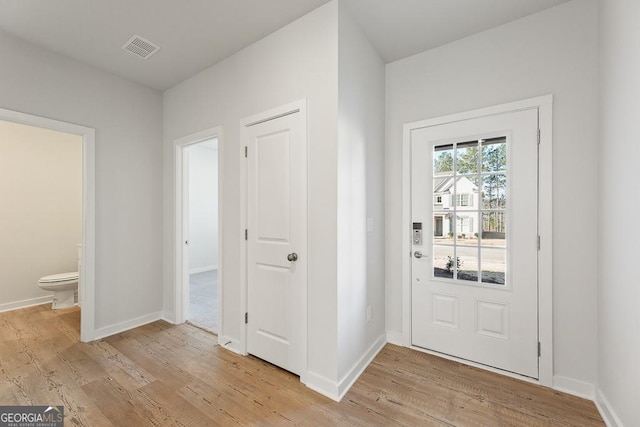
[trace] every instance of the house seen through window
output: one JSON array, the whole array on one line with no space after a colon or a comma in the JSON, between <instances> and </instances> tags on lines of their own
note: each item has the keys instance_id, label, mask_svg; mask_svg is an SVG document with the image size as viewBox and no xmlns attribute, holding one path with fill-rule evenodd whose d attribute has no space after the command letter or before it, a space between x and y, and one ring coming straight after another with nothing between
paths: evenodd
<instances>
[{"instance_id":1,"label":"house seen through window","mask_svg":"<svg viewBox=\"0 0 640 427\"><path fill-rule=\"evenodd\" d=\"M502 285L506 284L507 257L507 137L501 137L435 145L433 153L433 235L433 277L460 281Z\"/></svg>"}]
</instances>

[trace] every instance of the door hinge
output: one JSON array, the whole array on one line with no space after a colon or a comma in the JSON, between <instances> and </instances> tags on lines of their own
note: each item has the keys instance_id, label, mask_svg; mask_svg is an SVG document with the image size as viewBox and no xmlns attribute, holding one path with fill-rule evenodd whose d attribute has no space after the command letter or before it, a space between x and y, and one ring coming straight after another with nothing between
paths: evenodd
<instances>
[{"instance_id":1,"label":"door hinge","mask_svg":"<svg viewBox=\"0 0 640 427\"><path fill-rule=\"evenodd\" d=\"M248 312L246 312L245 315L245 324L248 324Z\"/></svg>"},{"instance_id":2,"label":"door hinge","mask_svg":"<svg viewBox=\"0 0 640 427\"><path fill-rule=\"evenodd\" d=\"M539 128L537 131L537 141L538 145L540 144L541 140L541 132Z\"/></svg>"},{"instance_id":3,"label":"door hinge","mask_svg":"<svg viewBox=\"0 0 640 427\"><path fill-rule=\"evenodd\" d=\"M537 250L540 251L541 245L541 239L539 234L537 237Z\"/></svg>"},{"instance_id":4,"label":"door hinge","mask_svg":"<svg viewBox=\"0 0 640 427\"><path fill-rule=\"evenodd\" d=\"M541 344L542 343L538 342L538 357L542 356L541 355Z\"/></svg>"},{"instance_id":5,"label":"door hinge","mask_svg":"<svg viewBox=\"0 0 640 427\"><path fill-rule=\"evenodd\" d=\"M245 238L245 240L248 240L248 229L245 229L245 234L244 232Z\"/></svg>"},{"instance_id":6,"label":"door hinge","mask_svg":"<svg viewBox=\"0 0 640 427\"><path fill-rule=\"evenodd\" d=\"M245 146L244 149L244 155L246 159L248 156L248 146Z\"/></svg>"}]
</instances>

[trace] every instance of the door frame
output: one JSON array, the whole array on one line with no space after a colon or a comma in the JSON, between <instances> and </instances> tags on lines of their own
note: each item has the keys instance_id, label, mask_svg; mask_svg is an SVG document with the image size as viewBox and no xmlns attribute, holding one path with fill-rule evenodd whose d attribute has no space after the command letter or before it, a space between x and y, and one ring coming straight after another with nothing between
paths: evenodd
<instances>
[{"instance_id":1,"label":"door frame","mask_svg":"<svg viewBox=\"0 0 640 427\"><path fill-rule=\"evenodd\" d=\"M80 272L78 293L82 296L80 320L80 339L83 343L95 340L95 205L96 192L95 187L95 129L87 127L25 113L0 108L0 120L8 121L46 129L82 136L82 216L83 220L82 227L82 246L81 250L82 266Z\"/></svg>"},{"instance_id":2,"label":"door frame","mask_svg":"<svg viewBox=\"0 0 640 427\"><path fill-rule=\"evenodd\" d=\"M239 147L241 162L240 174L241 178L240 188L241 192L241 213L239 234L241 238L240 276L241 284L241 303L239 317L240 327L240 353L247 356L247 325L244 321L248 306L248 242L244 237L248 224L248 166L245 160L245 129L250 126L291 114L300 112L301 137L303 143L301 154L305 161L304 170L305 182L300 184L304 187L304 196L300 202L301 215L303 226L300 235L300 246L304 255L308 254L307 230L308 224L308 132L307 103L306 98L265 111L245 118L240 121L240 133L241 137ZM308 270L302 275L303 281L300 285L300 316L298 320L300 327L300 379L302 383L306 383L307 362L307 302Z\"/></svg>"},{"instance_id":3,"label":"door frame","mask_svg":"<svg viewBox=\"0 0 640 427\"><path fill-rule=\"evenodd\" d=\"M222 302L224 293L223 288L223 244L224 240L223 215L220 202L223 198L224 188L223 182L224 176L224 148L222 127L218 126L197 132L178 139L174 141L174 154L175 165L174 169L175 195L175 217L174 252L175 256L174 279L174 306L175 324L185 323L189 304L189 297L188 247L184 242L189 239L187 235L188 215L188 182L185 151L187 147L212 139L217 139L218 147L217 174L218 178L218 258L217 262L218 268L217 278L218 282L217 293L218 317L217 321L218 329L218 342L221 338L223 329L223 306Z\"/></svg>"},{"instance_id":4,"label":"door frame","mask_svg":"<svg viewBox=\"0 0 640 427\"><path fill-rule=\"evenodd\" d=\"M552 225L552 115L553 95L541 96L460 113L408 123L403 125L402 190L402 239L403 333L403 345L419 351L427 352L506 375L551 387L553 383L553 328ZM525 110L538 107L539 144L538 173L538 234L540 238L540 247L538 253L538 331L541 350L539 360L539 377L537 381L526 377L456 358L429 351L412 345L411 340L412 333L411 292L411 253L412 249L411 222L411 130L494 115Z\"/></svg>"}]
</instances>

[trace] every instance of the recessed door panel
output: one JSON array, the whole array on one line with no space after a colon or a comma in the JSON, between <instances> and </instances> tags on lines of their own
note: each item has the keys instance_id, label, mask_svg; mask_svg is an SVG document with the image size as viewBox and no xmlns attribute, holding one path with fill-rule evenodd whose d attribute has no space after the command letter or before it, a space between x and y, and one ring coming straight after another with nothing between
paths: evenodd
<instances>
[{"instance_id":1,"label":"recessed door panel","mask_svg":"<svg viewBox=\"0 0 640 427\"><path fill-rule=\"evenodd\" d=\"M258 239L282 242L288 242L289 238L291 185L289 164L290 160L290 133L287 129L276 133L261 136L256 139L257 172L255 177L256 183L258 212L256 212L258 225Z\"/></svg>"},{"instance_id":2,"label":"recessed door panel","mask_svg":"<svg viewBox=\"0 0 640 427\"><path fill-rule=\"evenodd\" d=\"M477 301L476 306L476 331L480 334L496 338L509 339L509 306L505 304L485 301Z\"/></svg>"},{"instance_id":3,"label":"recessed door panel","mask_svg":"<svg viewBox=\"0 0 640 427\"><path fill-rule=\"evenodd\" d=\"M432 296L433 308L433 323L440 326L457 329L459 326L459 298L446 295L441 295L435 294Z\"/></svg>"},{"instance_id":4,"label":"recessed door panel","mask_svg":"<svg viewBox=\"0 0 640 427\"><path fill-rule=\"evenodd\" d=\"M279 341L285 345L289 344L291 335L290 332L291 321L290 310L290 299L291 275L289 269L277 266L258 264L256 277L257 282L253 288L255 293L254 297L260 301L271 301L276 300L280 304L259 304L255 305L255 317L261 321L257 326L257 333L269 338Z\"/></svg>"}]
</instances>

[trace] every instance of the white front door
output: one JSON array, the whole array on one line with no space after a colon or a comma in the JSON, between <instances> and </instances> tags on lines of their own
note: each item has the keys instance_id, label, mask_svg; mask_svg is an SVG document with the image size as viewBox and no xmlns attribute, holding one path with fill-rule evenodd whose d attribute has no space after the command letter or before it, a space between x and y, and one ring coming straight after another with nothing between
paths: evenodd
<instances>
[{"instance_id":1,"label":"white front door","mask_svg":"<svg viewBox=\"0 0 640 427\"><path fill-rule=\"evenodd\" d=\"M538 288L537 267L538 245L537 217L538 201L538 108L500 114L415 129L411 133L411 158L412 284L412 345L533 378L539 378L538 359Z\"/></svg>"},{"instance_id":2,"label":"white front door","mask_svg":"<svg viewBox=\"0 0 640 427\"><path fill-rule=\"evenodd\" d=\"M249 353L294 373L300 374L301 364L301 321L302 305L301 294L306 278L306 250L304 246L306 229L306 142L302 112L297 112L245 127L244 142L247 149L247 281L247 349Z\"/></svg>"}]
</instances>

